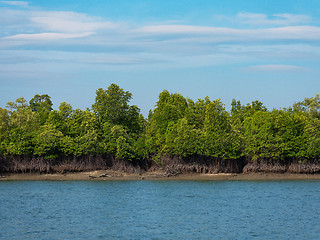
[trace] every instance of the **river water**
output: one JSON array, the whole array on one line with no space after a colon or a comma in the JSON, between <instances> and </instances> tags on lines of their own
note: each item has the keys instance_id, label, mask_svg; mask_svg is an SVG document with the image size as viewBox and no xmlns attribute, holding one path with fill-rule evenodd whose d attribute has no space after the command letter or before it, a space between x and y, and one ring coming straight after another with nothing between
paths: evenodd
<instances>
[{"instance_id":1,"label":"river water","mask_svg":"<svg viewBox=\"0 0 320 240\"><path fill-rule=\"evenodd\" d=\"M300 239L320 239L320 181L51 181L0 181L0 239L133 239Z\"/></svg>"}]
</instances>

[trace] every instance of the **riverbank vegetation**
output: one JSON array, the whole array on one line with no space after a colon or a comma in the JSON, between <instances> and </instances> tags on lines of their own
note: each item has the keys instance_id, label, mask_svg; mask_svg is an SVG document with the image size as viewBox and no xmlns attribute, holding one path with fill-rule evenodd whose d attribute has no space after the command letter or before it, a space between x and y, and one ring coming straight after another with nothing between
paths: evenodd
<instances>
[{"instance_id":1,"label":"riverbank vegetation","mask_svg":"<svg viewBox=\"0 0 320 240\"><path fill-rule=\"evenodd\" d=\"M74 109L67 102L62 102L57 110L53 110L51 97L47 95L36 95L28 102L22 97L13 102L8 102L6 108L0 108L0 172L29 171L51 171L62 166L68 170L89 170L108 168L116 165L123 166L123 170L128 170L129 166L147 170L155 166L170 166L175 169L178 164L184 171L209 172L241 172L247 164L247 171L259 171L261 166L280 165L278 171L286 171L291 163L313 165L307 172L320 172L319 164L320 152L320 95L306 99L287 108L268 110L259 100L244 105L239 101L233 99L231 108L228 112L220 99L212 100L208 97L196 101L184 97L178 93L170 93L165 90L161 92L154 109L150 111L147 120L142 116L138 107L129 103L133 94L112 83L107 89L98 89L92 107L85 110ZM281 170L282 165L287 167Z\"/></svg>"}]
</instances>

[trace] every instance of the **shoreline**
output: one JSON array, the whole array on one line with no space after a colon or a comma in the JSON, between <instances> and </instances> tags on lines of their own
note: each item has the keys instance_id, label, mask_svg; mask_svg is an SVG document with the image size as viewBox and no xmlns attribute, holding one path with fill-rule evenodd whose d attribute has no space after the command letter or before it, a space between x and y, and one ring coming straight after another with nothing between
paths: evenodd
<instances>
[{"instance_id":1,"label":"shoreline","mask_svg":"<svg viewBox=\"0 0 320 240\"><path fill-rule=\"evenodd\" d=\"M243 173L239 174L233 173L204 174L195 173L183 174L172 176L167 176L163 171L153 172L148 172L141 174L131 174L114 171L98 170L100 171L81 172L60 174L60 173L49 174L29 173L10 174L0 175L0 181L125 181L148 180L172 180L195 181L270 181L293 180L320 180L320 174L302 174L280 173Z\"/></svg>"}]
</instances>

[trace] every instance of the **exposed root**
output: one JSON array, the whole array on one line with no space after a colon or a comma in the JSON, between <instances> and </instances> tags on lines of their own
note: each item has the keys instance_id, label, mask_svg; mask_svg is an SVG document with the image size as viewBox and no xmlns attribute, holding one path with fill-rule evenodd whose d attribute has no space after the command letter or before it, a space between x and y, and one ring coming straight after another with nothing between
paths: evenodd
<instances>
[{"instance_id":1,"label":"exposed root","mask_svg":"<svg viewBox=\"0 0 320 240\"><path fill-rule=\"evenodd\" d=\"M195 156L195 157L188 159L164 157L163 160L163 166L166 171L172 174L191 173L215 174L218 173L241 173L246 163L243 159L232 160Z\"/></svg>"},{"instance_id":2,"label":"exposed root","mask_svg":"<svg viewBox=\"0 0 320 240\"><path fill-rule=\"evenodd\" d=\"M44 173L58 173L63 174L71 172L79 172L101 170L106 170L127 173L141 174L147 171L150 172L160 170L165 172L163 176L168 177L176 176L180 174L191 173L211 174L224 173L290 173L313 174L320 174L320 162L316 159L303 162L294 159L282 161L278 160L268 161L255 161L248 162L244 159L226 159L212 158L200 156L196 156L186 159L175 157L172 158L167 156L162 158L162 166L158 165L151 159L130 161L117 159L113 155L88 156L77 157L63 157L53 160L46 160L40 157L32 157L14 156L6 159L0 158L0 173L33 173L37 172L41 174ZM108 177L107 173L97 177Z\"/></svg>"},{"instance_id":3,"label":"exposed root","mask_svg":"<svg viewBox=\"0 0 320 240\"><path fill-rule=\"evenodd\" d=\"M311 174L319 174L320 172L320 163L316 160L311 160L304 162L300 162L296 160L290 160L292 161L286 160L288 161L283 161L261 162L257 161L255 162L251 162L246 165L243 170L244 173L254 173L258 172L269 173L290 173Z\"/></svg>"}]
</instances>

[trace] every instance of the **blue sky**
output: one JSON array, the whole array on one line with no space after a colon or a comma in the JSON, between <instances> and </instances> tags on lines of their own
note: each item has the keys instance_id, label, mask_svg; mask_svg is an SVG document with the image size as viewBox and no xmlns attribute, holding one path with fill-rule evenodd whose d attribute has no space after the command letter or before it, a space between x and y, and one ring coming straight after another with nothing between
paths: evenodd
<instances>
[{"instance_id":1,"label":"blue sky","mask_svg":"<svg viewBox=\"0 0 320 240\"><path fill-rule=\"evenodd\" d=\"M291 106L294 102L315 96L320 90L320 1L316 0L230 0L220 1L198 0L171 1L125 0L121 1L107 0L34 1L0 1L0 107L4 107L8 101L13 101L19 97L25 97L28 101L36 94L49 94L56 109L64 100L76 108L84 109L92 106L97 88L107 88L112 82L133 93L132 104L138 105L145 116L154 106L161 91L165 89L196 100L208 96L212 99L221 99L229 110L233 97L245 104L254 100L260 100L270 109Z\"/></svg>"}]
</instances>

